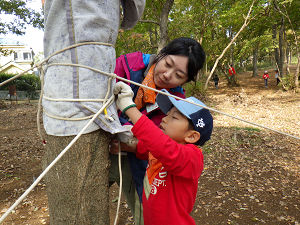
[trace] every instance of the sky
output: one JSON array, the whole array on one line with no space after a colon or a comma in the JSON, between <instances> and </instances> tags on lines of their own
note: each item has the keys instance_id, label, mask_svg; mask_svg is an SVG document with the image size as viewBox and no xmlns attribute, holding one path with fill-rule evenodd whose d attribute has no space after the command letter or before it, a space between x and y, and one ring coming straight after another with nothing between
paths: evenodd
<instances>
[{"instance_id":1,"label":"sky","mask_svg":"<svg viewBox=\"0 0 300 225\"><path fill-rule=\"evenodd\" d=\"M27 45L33 49L35 53L38 53L43 51L43 31L38 29L31 26L27 26L26 30L24 35L21 36L12 34L0 35L1 38L11 38L11 39L19 41ZM41 0L28 0L27 3L28 7L36 10L41 12L42 6ZM5 20L9 21L10 17L8 16L1 16L1 20Z\"/></svg>"}]
</instances>

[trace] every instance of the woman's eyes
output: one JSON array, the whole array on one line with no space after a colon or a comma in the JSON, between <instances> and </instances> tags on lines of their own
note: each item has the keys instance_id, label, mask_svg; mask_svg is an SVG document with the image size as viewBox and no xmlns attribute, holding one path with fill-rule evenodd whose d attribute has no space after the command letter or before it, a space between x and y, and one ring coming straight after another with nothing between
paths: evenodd
<instances>
[{"instance_id":1,"label":"woman's eyes","mask_svg":"<svg viewBox=\"0 0 300 225\"><path fill-rule=\"evenodd\" d=\"M171 65L166 61L166 63L165 63L167 67L169 67L170 69Z\"/></svg>"},{"instance_id":2,"label":"woman's eyes","mask_svg":"<svg viewBox=\"0 0 300 225\"><path fill-rule=\"evenodd\" d=\"M183 77L181 75L177 74L176 73L176 77L179 79L183 79Z\"/></svg>"},{"instance_id":3,"label":"woman's eyes","mask_svg":"<svg viewBox=\"0 0 300 225\"><path fill-rule=\"evenodd\" d=\"M177 73L175 75L177 79L183 79L185 78L181 75ZM173 67L172 66L168 61L165 61L165 66L169 68Z\"/></svg>"}]
</instances>

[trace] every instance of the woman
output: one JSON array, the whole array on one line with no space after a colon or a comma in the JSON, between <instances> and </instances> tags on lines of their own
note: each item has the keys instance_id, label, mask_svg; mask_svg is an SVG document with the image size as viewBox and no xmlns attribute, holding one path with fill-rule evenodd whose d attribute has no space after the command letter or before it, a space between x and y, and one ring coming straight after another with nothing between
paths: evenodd
<instances>
[{"instance_id":1,"label":"woman","mask_svg":"<svg viewBox=\"0 0 300 225\"><path fill-rule=\"evenodd\" d=\"M205 60L205 53L200 44L193 39L183 37L175 39L162 49L157 56L136 52L121 56L117 59L115 72L117 75L156 89L167 89L170 93L179 97L185 98L184 91L181 86L185 83L195 79L199 70L202 68ZM141 203L134 200L134 196L138 195L141 200L143 188L143 180L147 164L147 161L137 159L134 153L128 152L127 155L128 161L123 156L122 160L123 180L128 183L124 183L123 191L127 199L129 205L134 215L136 224L143 224L142 217L142 208ZM158 126L165 115L161 111L155 102L157 93L149 89L130 84L134 94L134 101L140 111L145 114ZM110 174L111 182L118 181L117 168L117 160L115 156L111 154L112 164ZM130 146L121 142L121 149L124 151L132 151L137 145ZM126 125L130 124L125 115L121 114L120 119L121 123ZM112 142L111 152L118 152L118 146L116 142ZM135 184L136 192L133 187L133 183Z\"/></svg>"}]
</instances>

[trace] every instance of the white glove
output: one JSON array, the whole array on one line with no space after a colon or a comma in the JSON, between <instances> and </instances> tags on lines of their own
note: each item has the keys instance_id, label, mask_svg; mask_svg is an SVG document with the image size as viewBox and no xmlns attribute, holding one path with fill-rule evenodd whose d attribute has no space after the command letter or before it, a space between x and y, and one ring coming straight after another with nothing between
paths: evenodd
<instances>
[{"instance_id":1,"label":"white glove","mask_svg":"<svg viewBox=\"0 0 300 225\"><path fill-rule=\"evenodd\" d=\"M136 106L132 99L133 99L134 94L130 86L120 81L121 82L117 82L115 86L113 91L116 96L117 94L116 104L117 106L123 113L128 109Z\"/></svg>"},{"instance_id":2,"label":"white glove","mask_svg":"<svg viewBox=\"0 0 300 225\"><path fill-rule=\"evenodd\" d=\"M121 142L125 143L129 146L134 147L136 146L138 141L136 137L134 137L131 131L132 125L125 125L122 127L126 128L127 131L120 133L117 134L117 139Z\"/></svg>"}]
</instances>

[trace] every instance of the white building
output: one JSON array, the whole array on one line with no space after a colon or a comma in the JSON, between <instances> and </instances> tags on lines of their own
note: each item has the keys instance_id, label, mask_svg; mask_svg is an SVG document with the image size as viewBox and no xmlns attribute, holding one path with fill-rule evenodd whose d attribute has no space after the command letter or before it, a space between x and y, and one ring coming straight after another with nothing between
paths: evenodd
<instances>
[{"instance_id":1,"label":"white building","mask_svg":"<svg viewBox=\"0 0 300 225\"><path fill-rule=\"evenodd\" d=\"M14 74L18 74L25 71L30 68L33 64L33 59L34 53L32 49L30 47L23 44L18 41L13 40L5 38L0 38L0 49L3 49L0 53L0 73ZM27 72L30 73L34 73L31 71ZM5 53L3 53L4 50Z\"/></svg>"}]
</instances>

